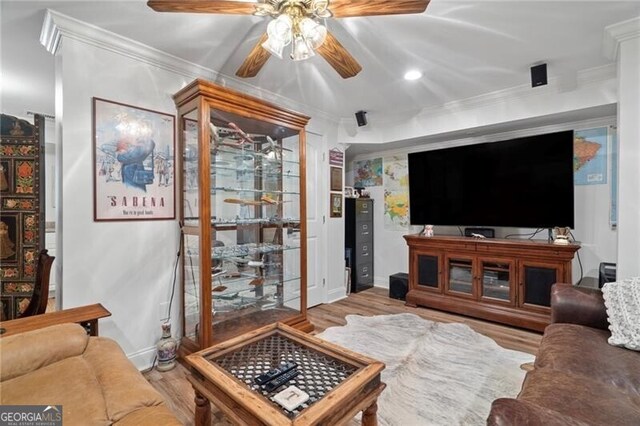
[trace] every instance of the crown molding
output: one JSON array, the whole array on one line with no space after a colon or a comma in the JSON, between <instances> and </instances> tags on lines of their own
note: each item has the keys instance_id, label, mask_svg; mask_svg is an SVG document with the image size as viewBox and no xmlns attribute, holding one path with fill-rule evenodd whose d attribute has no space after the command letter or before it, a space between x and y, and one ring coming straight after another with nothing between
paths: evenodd
<instances>
[{"instance_id":1,"label":"crown molding","mask_svg":"<svg viewBox=\"0 0 640 426\"><path fill-rule=\"evenodd\" d=\"M588 85L597 84L607 80L613 79L617 79L617 65L614 63L610 63L610 64L578 71L577 76L577 83L579 87L583 87Z\"/></svg>"},{"instance_id":2,"label":"crown molding","mask_svg":"<svg viewBox=\"0 0 640 426\"><path fill-rule=\"evenodd\" d=\"M339 123L339 118L317 108L260 88L238 79L234 78L131 39L47 8L40 37L40 42L48 51L54 55L58 53L65 38L76 40L95 47L128 57L140 62L192 79L203 78L225 87L231 88L261 99L289 108L332 123Z\"/></svg>"},{"instance_id":3,"label":"crown molding","mask_svg":"<svg viewBox=\"0 0 640 426\"><path fill-rule=\"evenodd\" d=\"M48 9L46 11L44 20L40 36L40 42L50 54L56 55L59 49L62 34L59 27L55 23L53 14L55 13Z\"/></svg>"},{"instance_id":4,"label":"crown molding","mask_svg":"<svg viewBox=\"0 0 640 426\"><path fill-rule=\"evenodd\" d=\"M605 27L603 45L603 52L606 57L612 60L616 59L618 55L620 43L636 38L640 38L640 17L637 17Z\"/></svg>"}]
</instances>

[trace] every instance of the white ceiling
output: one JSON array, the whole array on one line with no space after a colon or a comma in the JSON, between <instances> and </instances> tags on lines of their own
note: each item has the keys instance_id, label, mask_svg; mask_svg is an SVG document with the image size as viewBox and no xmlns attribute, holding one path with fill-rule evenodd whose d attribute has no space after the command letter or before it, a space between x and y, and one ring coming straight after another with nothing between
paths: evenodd
<instances>
[{"instance_id":1,"label":"white ceiling","mask_svg":"<svg viewBox=\"0 0 640 426\"><path fill-rule=\"evenodd\" d=\"M610 64L601 52L605 26L640 15L640 1L545 1L537 0L485 1L433 0L424 14L362 18L332 19L328 24L330 30L363 66L363 71L355 78L343 80L319 57L299 63L272 57L259 75L247 81L256 86L341 117L352 117L355 111L363 110L378 113L418 110L528 83L531 63L548 62L550 77L574 79L578 71ZM0 1L2 89L2 111L20 112L16 108L53 114L54 60L38 42L45 9L49 8L172 54L229 76L233 75L267 26L266 18L239 16L155 12L146 6L146 1ZM405 82L402 75L411 68L422 70L425 76L417 82Z\"/></svg>"}]
</instances>

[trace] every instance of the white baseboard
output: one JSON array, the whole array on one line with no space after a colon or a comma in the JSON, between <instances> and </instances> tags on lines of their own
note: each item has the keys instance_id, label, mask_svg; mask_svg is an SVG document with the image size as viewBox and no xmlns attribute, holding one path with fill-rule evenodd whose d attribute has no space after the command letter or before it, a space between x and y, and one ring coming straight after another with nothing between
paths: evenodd
<instances>
[{"instance_id":1,"label":"white baseboard","mask_svg":"<svg viewBox=\"0 0 640 426\"><path fill-rule=\"evenodd\" d=\"M152 346L130 354L127 354L128 359L134 364L139 371L149 370L153 365L154 359L156 355L156 347Z\"/></svg>"},{"instance_id":2,"label":"white baseboard","mask_svg":"<svg viewBox=\"0 0 640 426\"><path fill-rule=\"evenodd\" d=\"M389 288L388 277L386 278L382 277L374 276L374 286L377 287L387 289Z\"/></svg>"},{"instance_id":3,"label":"white baseboard","mask_svg":"<svg viewBox=\"0 0 640 426\"><path fill-rule=\"evenodd\" d=\"M333 303L346 298L347 297L345 288L337 288L328 292L327 297L327 303Z\"/></svg>"}]
</instances>

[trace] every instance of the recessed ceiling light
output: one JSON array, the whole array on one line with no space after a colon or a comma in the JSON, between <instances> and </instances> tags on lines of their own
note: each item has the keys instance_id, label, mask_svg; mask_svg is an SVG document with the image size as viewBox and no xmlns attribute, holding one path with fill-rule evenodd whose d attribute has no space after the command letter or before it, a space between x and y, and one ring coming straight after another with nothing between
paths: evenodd
<instances>
[{"instance_id":1,"label":"recessed ceiling light","mask_svg":"<svg viewBox=\"0 0 640 426\"><path fill-rule=\"evenodd\" d=\"M417 80L421 78L423 74L420 71L416 70L410 70L404 75L404 79L410 81L412 81Z\"/></svg>"}]
</instances>

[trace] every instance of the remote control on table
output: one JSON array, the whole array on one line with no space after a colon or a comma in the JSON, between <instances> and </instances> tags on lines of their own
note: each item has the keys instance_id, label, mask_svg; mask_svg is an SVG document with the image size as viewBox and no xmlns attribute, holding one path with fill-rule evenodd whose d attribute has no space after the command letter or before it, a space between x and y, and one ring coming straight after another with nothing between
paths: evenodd
<instances>
[{"instance_id":1,"label":"remote control on table","mask_svg":"<svg viewBox=\"0 0 640 426\"><path fill-rule=\"evenodd\" d=\"M288 363L282 364L276 368L270 370L266 373L261 375L254 378L255 383L259 385L263 385L278 377L287 372L297 367L297 363L290 361Z\"/></svg>"},{"instance_id":2,"label":"remote control on table","mask_svg":"<svg viewBox=\"0 0 640 426\"><path fill-rule=\"evenodd\" d=\"M290 380L294 378L299 375L299 371L293 369L281 375L267 383L263 387L266 391L271 392L282 386Z\"/></svg>"}]
</instances>

